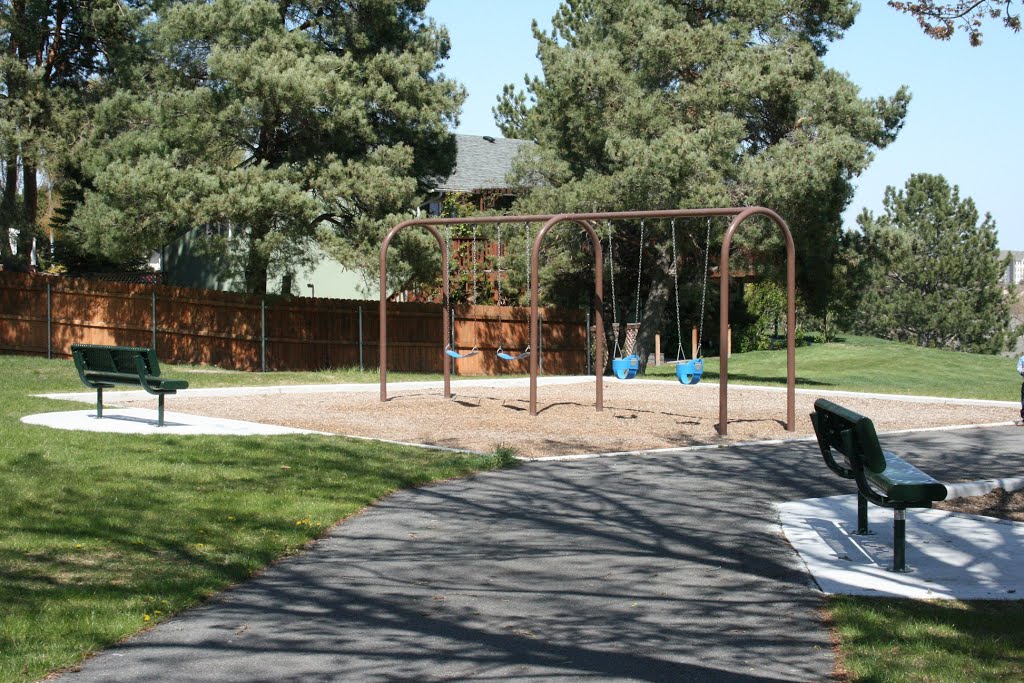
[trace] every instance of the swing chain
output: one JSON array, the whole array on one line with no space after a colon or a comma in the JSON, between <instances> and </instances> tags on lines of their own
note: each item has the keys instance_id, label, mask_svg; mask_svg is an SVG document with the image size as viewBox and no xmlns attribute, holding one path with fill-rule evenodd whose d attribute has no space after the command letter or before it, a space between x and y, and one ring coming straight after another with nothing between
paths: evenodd
<instances>
[{"instance_id":1,"label":"swing chain","mask_svg":"<svg viewBox=\"0 0 1024 683\"><path fill-rule=\"evenodd\" d=\"M445 225L445 239L446 247L445 252L444 275L448 280L448 287L444 289L444 278L442 282L444 301L445 313L451 322L452 316L451 293L450 291L451 259L451 252L453 245L452 231L450 223ZM454 325L450 325L449 330L450 338L445 340L446 342L445 350L452 350L452 339L454 336Z\"/></svg>"},{"instance_id":2,"label":"swing chain","mask_svg":"<svg viewBox=\"0 0 1024 683\"><path fill-rule=\"evenodd\" d=\"M639 310L640 308L640 299L642 275L642 265L644 245L645 227L644 221L642 218L640 228L640 241L638 261L637 290L635 304L635 324L640 322Z\"/></svg>"},{"instance_id":3,"label":"swing chain","mask_svg":"<svg viewBox=\"0 0 1024 683\"><path fill-rule=\"evenodd\" d=\"M471 255L473 262L473 290L471 299L474 306L477 302L478 281L477 268L477 231L478 227L476 223L473 223L472 244Z\"/></svg>"},{"instance_id":4,"label":"swing chain","mask_svg":"<svg viewBox=\"0 0 1024 683\"><path fill-rule=\"evenodd\" d=\"M700 358L701 347L702 343L706 295L708 277L710 244L711 218L709 217L707 221L707 231L705 249L704 282L703 282L700 315L698 341L697 349L695 354L695 358Z\"/></svg>"},{"instance_id":5,"label":"swing chain","mask_svg":"<svg viewBox=\"0 0 1024 683\"><path fill-rule=\"evenodd\" d=\"M451 226L446 224L445 229L445 241L446 245L445 254L444 272L449 278L449 285L450 287L451 264L452 234ZM445 291L446 302L445 302L446 306L450 308L450 292ZM442 287L444 281L442 279Z\"/></svg>"},{"instance_id":6,"label":"swing chain","mask_svg":"<svg viewBox=\"0 0 1024 683\"><path fill-rule=\"evenodd\" d=\"M609 263L612 301L613 323L613 328L617 328L617 308L615 288L614 263L614 255L612 225L611 221L607 221L609 249Z\"/></svg>"},{"instance_id":7,"label":"swing chain","mask_svg":"<svg viewBox=\"0 0 1024 683\"><path fill-rule=\"evenodd\" d=\"M683 348L682 340L680 302L679 293L678 270L677 248L676 241L676 221L674 217L671 222L672 244L672 264L671 271L674 281L676 316L678 346L677 347L677 362L681 360L686 360L685 352Z\"/></svg>"},{"instance_id":8,"label":"swing chain","mask_svg":"<svg viewBox=\"0 0 1024 683\"><path fill-rule=\"evenodd\" d=\"M497 223L497 245L496 272L497 294L497 306L502 306L502 291L501 287L502 265L502 240L501 223Z\"/></svg>"},{"instance_id":9,"label":"swing chain","mask_svg":"<svg viewBox=\"0 0 1024 683\"><path fill-rule=\"evenodd\" d=\"M532 299L532 274L531 270L532 258L532 224L527 222L526 265L526 274L527 276L526 289L529 294L528 298Z\"/></svg>"}]
</instances>

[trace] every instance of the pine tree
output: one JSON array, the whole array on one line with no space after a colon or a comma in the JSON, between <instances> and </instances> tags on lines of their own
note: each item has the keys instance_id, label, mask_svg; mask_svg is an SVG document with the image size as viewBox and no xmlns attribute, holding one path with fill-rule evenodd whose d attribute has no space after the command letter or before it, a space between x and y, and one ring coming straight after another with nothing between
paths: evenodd
<instances>
[{"instance_id":1,"label":"pine tree","mask_svg":"<svg viewBox=\"0 0 1024 683\"><path fill-rule=\"evenodd\" d=\"M59 180L58 169L73 138L81 133L74 124L80 122L88 105L102 95L114 74L137 58L136 48L139 27L147 13L145 3L132 0L95 0L88 2L71 2L66 0L0 1L0 189L0 225L4 228L0 246L0 260L25 267L33 238L38 234L40 209L37 175L44 172L53 180ZM7 227L19 230L17 258L11 253L6 234Z\"/></svg>"},{"instance_id":2,"label":"pine tree","mask_svg":"<svg viewBox=\"0 0 1024 683\"><path fill-rule=\"evenodd\" d=\"M408 212L432 176L447 174L454 162L454 139L450 132L464 95L461 87L436 72L449 47L446 31L424 17L425 0L376 0L372 2L271 2L267 0L214 0L210 2L173 4L153 23L151 41L161 66L148 74L147 88L119 92L100 105L85 167L92 187L74 220L92 249L112 253L153 249L196 226L206 226L213 239L230 231L233 240L219 243L236 257L236 268L250 293L264 293L268 275L285 274L312 254L313 245L327 243L342 255L372 251L384 225L395 222L395 214ZM399 245L406 267L394 269L400 278L425 260L412 236Z\"/></svg>"},{"instance_id":3,"label":"pine tree","mask_svg":"<svg viewBox=\"0 0 1024 683\"><path fill-rule=\"evenodd\" d=\"M798 283L807 306L820 311L828 298L831 266L841 235L841 214L852 196L851 179L865 169L875 151L891 142L902 125L909 97L903 88L892 97L865 101L847 77L825 67L821 59L829 44L851 25L858 6L847 0L776 0L769 2L678 3L667 0L580 0L561 4L549 35L534 26L544 78L528 79L525 94L508 85L494 112L505 134L537 141L532 157L519 160L519 175L524 185L536 187L520 211L580 211L762 205L776 209L790 224L798 251ZM640 345L647 350L671 296L671 249L668 223L649 223L641 297L645 300ZM783 252L777 230L747 225L734 243L772 278L780 279ZM678 225L688 262L683 284L701 282L706 222L689 220ZM635 282L637 275L625 271L637 262L639 225L620 226L615 237L625 283ZM579 273L548 274L549 291L566 291ZM726 224L719 219L712 232L711 254L717 253ZM550 258L569 267L571 254L561 258L553 253ZM690 301L701 300L690 286Z\"/></svg>"},{"instance_id":4,"label":"pine tree","mask_svg":"<svg viewBox=\"0 0 1024 683\"><path fill-rule=\"evenodd\" d=\"M873 276L860 308L858 329L889 339L910 342L921 346L987 353L1005 350L1010 339L1010 294L1003 289L1001 279L1009 262L999 258L996 224L988 213L981 221L972 198L960 199L958 186L950 186L942 175L913 174L902 189L886 188L883 215L877 218L865 211L858 220L870 249Z\"/></svg>"}]
</instances>

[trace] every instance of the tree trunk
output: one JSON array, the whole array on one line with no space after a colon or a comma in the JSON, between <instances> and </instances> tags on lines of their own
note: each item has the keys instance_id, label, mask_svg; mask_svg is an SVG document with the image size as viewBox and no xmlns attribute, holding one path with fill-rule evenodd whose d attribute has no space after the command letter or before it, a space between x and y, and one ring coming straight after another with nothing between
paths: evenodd
<instances>
[{"instance_id":1,"label":"tree trunk","mask_svg":"<svg viewBox=\"0 0 1024 683\"><path fill-rule=\"evenodd\" d=\"M0 257L5 261L11 260L13 256L10 244L9 228L16 227L17 187L17 158L6 160L4 170L4 189L2 201L0 205L0 218L3 218L3 228L0 232Z\"/></svg>"},{"instance_id":2,"label":"tree trunk","mask_svg":"<svg viewBox=\"0 0 1024 683\"><path fill-rule=\"evenodd\" d=\"M28 268L31 264L31 256L33 239L37 234L37 218L38 192L35 166L23 160L22 164L23 174L23 195L22 212L23 218L21 222L18 239L18 259Z\"/></svg>"},{"instance_id":3,"label":"tree trunk","mask_svg":"<svg viewBox=\"0 0 1024 683\"><path fill-rule=\"evenodd\" d=\"M255 249L251 247L244 273L246 292L250 294L263 295L267 294L267 265L263 259L259 255L255 253Z\"/></svg>"},{"instance_id":4,"label":"tree trunk","mask_svg":"<svg viewBox=\"0 0 1024 683\"><path fill-rule=\"evenodd\" d=\"M268 263L266 258L260 253L259 244L265 235L261 234L249 234L249 240L248 253L244 270L244 276L246 292L250 294L263 295L267 294L267 283Z\"/></svg>"}]
</instances>

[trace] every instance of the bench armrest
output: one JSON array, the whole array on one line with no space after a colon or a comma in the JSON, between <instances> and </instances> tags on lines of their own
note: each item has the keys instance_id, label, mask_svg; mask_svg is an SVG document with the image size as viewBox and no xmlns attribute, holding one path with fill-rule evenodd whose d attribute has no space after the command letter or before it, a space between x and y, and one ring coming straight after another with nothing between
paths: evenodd
<instances>
[{"instance_id":1,"label":"bench armrest","mask_svg":"<svg viewBox=\"0 0 1024 683\"><path fill-rule=\"evenodd\" d=\"M144 390L153 395L158 395L173 394L179 389L184 389L188 387L188 382L183 380L170 380L152 376L148 374L150 368L144 355L140 354L135 357L136 369L138 376L139 383Z\"/></svg>"},{"instance_id":2,"label":"bench armrest","mask_svg":"<svg viewBox=\"0 0 1024 683\"><path fill-rule=\"evenodd\" d=\"M72 345L72 355L76 369L83 384L89 388L97 389L100 388L110 388L112 384L94 381L86 377L86 363L81 350L76 349Z\"/></svg>"},{"instance_id":3,"label":"bench armrest","mask_svg":"<svg viewBox=\"0 0 1024 683\"><path fill-rule=\"evenodd\" d=\"M842 477L848 479L855 479L855 474L853 468L847 467L839 463L833 456L831 447L824 435L826 430L819 428L818 415L816 412L809 415L815 430L816 438L825 463L830 470Z\"/></svg>"},{"instance_id":4,"label":"bench armrest","mask_svg":"<svg viewBox=\"0 0 1024 683\"><path fill-rule=\"evenodd\" d=\"M866 475L866 471L862 468L857 468L854 472L854 478L857 484L858 490L863 497L869 501L881 507L891 508L897 505L892 499L885 495L877 492L871 485Z\"/></svg>"}]
</instances>

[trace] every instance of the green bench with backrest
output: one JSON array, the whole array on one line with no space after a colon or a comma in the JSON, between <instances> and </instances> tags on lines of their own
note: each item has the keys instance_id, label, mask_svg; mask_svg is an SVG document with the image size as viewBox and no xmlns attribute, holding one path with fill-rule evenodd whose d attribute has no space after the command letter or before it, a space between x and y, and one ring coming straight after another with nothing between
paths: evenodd
<instances>
[{"instance_id":1,"label":"green bench with backrest","mask_svg":"<svg viewBox=\"0 0 1024 683\"><path fill-rule=\"evenodd\" d=\"M187 380L161 378L159 363L155 351L149 348L77 344L73 344L70 349L81 380L86 386L97 390L97 418L102 418L103 404L103 389L119 385L139 386L149 393L158 396L158 426L164 426L164 396L188 387Z\"/></svg>"},{"instance_id":2,"label":"green bench with backrest","mask_svg":"<svg viewBox=\"0 0 1024 683\"><path fill-rule=\"evenodd\" d=\"M825 399L817 399L811 416L820 449L827 467L842 477L856 480L858 492L858 534L868 534L867 501L894 510L894 550L893 571L906 571L905 556L905 532L906 508L930 508L934 502L944 500L948 494L945 485L915 467L901 457L882 449L872 421L868 418ZM843 457L843 463L833 453L839 452Z\"/></svg>"}]
</instances>

